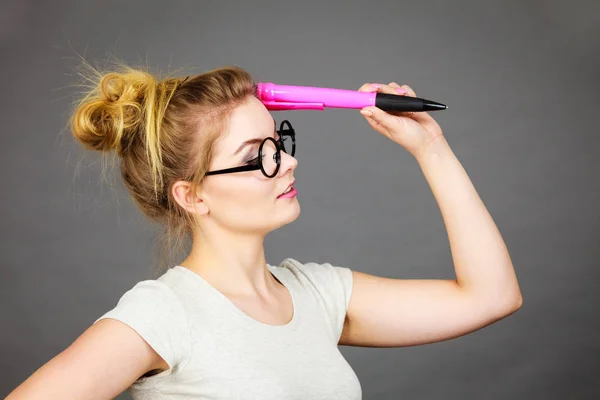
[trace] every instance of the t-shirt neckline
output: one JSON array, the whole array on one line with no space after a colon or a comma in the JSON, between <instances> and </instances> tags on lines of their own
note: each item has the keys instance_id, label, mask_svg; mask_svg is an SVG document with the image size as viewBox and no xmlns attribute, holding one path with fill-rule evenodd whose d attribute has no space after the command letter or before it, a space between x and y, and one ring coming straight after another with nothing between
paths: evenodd
<instances>
[{"instance_id":1,"label":"t-shirt neckline","mask_svg":"<svg viewBox=\"0 0 600 400\"><path fill-rule=\"evenodd\" d=\"M293 310L293 314L291 320L282 325L273 325L264 323L253 318L248 315L239 308L226 296L207 281L200 275L185 267L178 265L171 268L172 270L181 272L193 276L195 280L201 283L223 300L228 304L228 307L233 308L235 313L252 324L268 329L284 329L289 328L296 324L298 319L298 303L296 294L292 287L282 276L279 271L275 272L278 267L273 267L268 264L267 265L270 271L282 284L289 292L292 300Z\"/></svg>"}]
</instances>

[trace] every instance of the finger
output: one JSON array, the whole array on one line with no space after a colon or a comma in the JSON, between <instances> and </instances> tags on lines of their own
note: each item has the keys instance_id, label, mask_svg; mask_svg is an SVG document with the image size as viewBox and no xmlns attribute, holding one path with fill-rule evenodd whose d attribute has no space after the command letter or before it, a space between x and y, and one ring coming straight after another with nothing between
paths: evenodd
<instances>
[{"instance_id":1,"label":"finger","mask_svg":"<svg viewBox=\"0 0 600 400\"><path fill-rule=\"evenodd\" d=\"M378 93L392 94L397 95L402 94L397 91L397 88L389 85L381 85L380 90L379 88Z\"/></svg>"},{"instance_id":2,"label":"finger","mask_svg":"<svg viewBox=\"0 0 600 400\"><path fill-rule=\"evenodd\" d=\"M432 121L433 119L429 113L422 111L424 112L416 112L402 113L420 123L427 123ZM403 88L407 90L408 93L407 96L416 97L418 97L417 96L414 90L408 85L402 85Z\"/></svg>"},{"instance_id":3,"label":"finger","mask_svg":"<svg viewBox=\"0 0 600 400\"><path fill-rule=\"evenodd\" d=\"M389 138L391 138L389 132L387 128L381 124L371 116L369 116L365 115L365 118L368 123L371 127L372 129L385 136Z\"/></svg>"},{"instance_id":4,"label":"finger","mask_svg":"<svg viewBox=\"0 0 600 400\"><path fill-rule=\"evenodd\" d=\"M406 117L411 118L419 122L424 122L429 116L421 116L420 113L409 111L404 112L392 112L393 115ZM408 85L400 85L395 82L391 82L387 85L396 89L400 89L404 91L404 95L412 97L416 97L416 94L412 88ZM424 119L421 117L425 117Z\"/></svg>"},{"instance_id":5,"label":"finger","mask_svg":"<svg viewBox=\"0 0 600 400\"><path fill-rule=\"evenodd\" d=\"M400 95L409 95L409 91L395 82L391 82L387 85L382 85L381 89L378 92L389 94ZM414 113L409 111L402 112L398 111L388 111L388 113L395 116L412 118Z\"/></svg>"},{"instance_id":6,"label":"finger","mask_svg":"<svg viewBox=\"0 0 600 400\"><path fill-rule=\"evenodd\" d=\"M389 85L385 85L378 83L366 83L361 86L357 91L366 92L377 92L391 94L396 94L407 95L408 93L405 89L395 82L391 82Z\"/></svg>"},{"instance_id":7,"label":"finger","mask_svg":"<svg viewBox=\"0 0 600 400\"><path fill-rule=\"evenodd\" d=\"M407 91L395 82L392 81L393 85L387 85L376 83L365 83L358 91L375 92L388 94L401 95L407 95Z\"/></svg>"},{"instance_id":8,"label":"finger","mask_svg":"<svg viewBox=\"0 0 600 400\"><path fill-rule=\"evenodd\" d=\"M367 92L373 92L378 90L381 86L381 84L377 83L364 83L358 90L358 91Z\"/></svg>"},{"instance_id":9,"label":"finger","mask_svg":"<svg viewBox=\"0 0 600 400\"><path fill-rule=\"evenodd\" d=\"M381 93L399 95L399 94L416 97L416 93L407 85L400 86L397 82L390 82L388 85L376 83L366 83L362 85L359 91L373 92L374 91ZM421 123L429 121L432 117L425 112L413 112L409 111L403 112L390 111L386 112L378 108L377 108L382 114L372 116L377 119L377 123L381 126L386 126L392 121L387 117L392 116L410 118ZM404 93L399 93L397 89L402 89Z\"/></svg>"},{"instance_id":10,"label":"finger","mask_svg":"<svg viewBox=\"0 0 600 400\"><path fill-rule=\"evenodd\" d=\"M396 89L402 89L405 91L405 95L413 97L417 97L415 91L408 85L400 85L397 83L392 81L387 85L382 85L378 92L384 93L397 94ZM405 117L410 118L420 123L430 122L433 119L429 113L425 112L394 112L390 111L386 113L396 116L401 117ZM384 122L380 117L379 122Z\"/></svg>"},{"instance_id":11,"label":"finger","mask_svg":"<svg viewBox=\"0 0 600 400\"><path fill-rule=\"evenodd\" d=\"M389 94L396 95L407 95L410 93L396 82L391 82L387 85L376 83L366 83L361 87L362 91L373 91L373 88L377 88L376 92L379 93ZM413 117L414 112L402 112L388 111L387 113L394 116L407 117Z\"/></svg>"},{"instance_id":12,"label":"finger","mask_svg":"<svg viewBox=\"0 0 600 400\"><path fill-rule=\"evenodd\" d=\"M408 94L407 90L397 83L395 82L390 82L388 85L396 90L397 94L406 95Z\"/></svg>"},{"instance_id":13,"label":"finger","mask_svg":"<svg viewBox=\"0 0 600 400\"><path fill-rule=\"evenodd\" d=\"M368 121L372 120L373 122L372 126L376 127L385 132L389 137L389 130L393 125L398 123L396 118L392 115L386 112L375 106L370 106L362 109L360 112L366 117Z\"/></svg>"},{"instance_id":14,"label":"finger","mask_svg":"<svg viewBox=\"0 0 600 400\"><path fill-rule=\"evenodd\" d=\"M402 89L403 88L409 93L406 95L413 97L417 97L415 91L408 85L402 85Z\"/></svg>"}]
</instances>

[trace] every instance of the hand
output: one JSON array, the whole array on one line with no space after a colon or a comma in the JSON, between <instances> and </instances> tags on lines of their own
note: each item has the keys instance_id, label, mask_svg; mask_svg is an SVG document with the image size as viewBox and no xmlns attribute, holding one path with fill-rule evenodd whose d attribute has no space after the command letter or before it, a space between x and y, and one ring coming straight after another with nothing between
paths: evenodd
<instances>
[{"instance_id":1,"label":"hand","mask_svg":"<svg viewBox=\"0 0 600 400\"><path fill-rule=\"evenodd\" d=\"M378 132L404 147L408 151L416 158L420 156L431 142L443 136L440 126L427 112L386 112L375 106L371 106L364 108L360 111L374 130ZM384 93L400 95L395 89L404 89L404 95L416 97L415 92L407 85L401 86L394 82L392 82L387 85L366 83L359 88L359 91Z\"/></svg>"}]
</instances>

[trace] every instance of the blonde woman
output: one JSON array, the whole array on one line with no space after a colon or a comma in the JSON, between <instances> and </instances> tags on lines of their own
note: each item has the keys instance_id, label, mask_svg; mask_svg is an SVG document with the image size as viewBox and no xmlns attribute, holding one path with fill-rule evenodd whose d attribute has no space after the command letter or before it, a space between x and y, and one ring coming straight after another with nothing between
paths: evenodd
<instances>
[{"instance_id":1,"label":"blonde woman","mask_svg":"<svg viewBox=\"0 0 600 400\"><path fill-rule=\"evenodd\" d=\"M121 159L121 176L137 205L150 220L163 224L172 239L190 238L193 244L187 258L155 279L141 281L123 295L114 308L103 315L65 350L50 360L11 393L8 399L112 399L127 388L135 399L359 399L363 396L358 378L338 349L338 345L373 347L415 346L450 339L472 332L512 314L521 307L522 299L515 272L501 235L433 118L427 112L392 114L370 106L361 111L372 128L409 151L419 163L441 209L448 232L457 280L407 280L378 277L331 264L303 263L289 257L276 267L266 263L263 244L266 234L298 218L300 209L295 187L295 131L290 120L277 123L256 96L256 86L249 73L238 67L223 67L190 77L159 80L147 71L126 67L118 71L99 75L96 88L78 103L71 121L73 136L90 149L115 152ZM409 86L395 84L365 84L358 90L416 96Z\"/></svg>"}]
</instances>

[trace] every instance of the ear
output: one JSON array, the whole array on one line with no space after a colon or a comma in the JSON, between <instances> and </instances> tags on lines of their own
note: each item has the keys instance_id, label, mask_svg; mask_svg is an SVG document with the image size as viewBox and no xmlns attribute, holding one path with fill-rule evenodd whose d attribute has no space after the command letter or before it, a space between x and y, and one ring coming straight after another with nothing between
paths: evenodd
<instances>
[{"instance_id":1,"label":"ear","mask_svg":"<svg viewBox=\"0 0 600 400\"><path fill-rule=\"evenodd\" d=\"M197 186L196 194L191 192L191 182L181 180L174 183L172 187L172 194L175 200L182 208L191 213L201 215L205 215L209 213L209 209L202 197L201 186Z\"/></svg>"}]
</instances>

